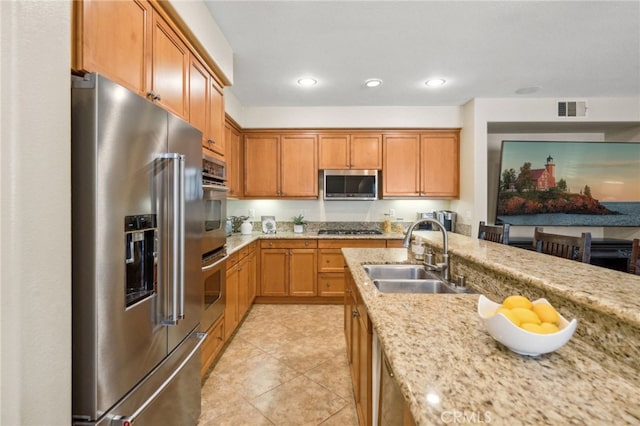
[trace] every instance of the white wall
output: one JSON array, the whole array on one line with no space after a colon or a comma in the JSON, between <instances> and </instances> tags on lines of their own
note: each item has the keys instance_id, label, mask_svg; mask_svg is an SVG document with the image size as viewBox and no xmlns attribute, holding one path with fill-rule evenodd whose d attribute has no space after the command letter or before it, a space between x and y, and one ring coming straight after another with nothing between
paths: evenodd
<instances>
[{"instance_id":1,"label":"white wall","mask_svg":"<svg viewBox=\"0 0 640 426\"><path fill-rule=\"evenodd\" d=\"M232 116L243 128L390 128L409 128L413 127L422 128L456 128L461 127L462 119L460 107L393 107L355 106L350 107L245 107L240 112L241 116Z\"/></svg>"},{"instance_id":2,"label":"white wall","mask_svg":"<svg viewBox=\"0 0 640 426\"><path fill-rule=\"evenodd\" d=\"M231 84L233 84L233 52L224 35L221 31L204 2L191 0L169 0L170 4L189 28L219 68L220 72L224 75Z\"/></svg>"},{"instance_id":3,"label":"white wall","mask_svg":"<svg viewBox=\"0 0 640 426\"><path fill-rule=\"evenodd\" d=\"M69 425L71 418L71 306L70 211L70 74L70 25L71 1L0 1L0 130L0 310L1 320L0 343L1 384L0 393L0 422L4 425Z\"/></svg>"}]
</instances>

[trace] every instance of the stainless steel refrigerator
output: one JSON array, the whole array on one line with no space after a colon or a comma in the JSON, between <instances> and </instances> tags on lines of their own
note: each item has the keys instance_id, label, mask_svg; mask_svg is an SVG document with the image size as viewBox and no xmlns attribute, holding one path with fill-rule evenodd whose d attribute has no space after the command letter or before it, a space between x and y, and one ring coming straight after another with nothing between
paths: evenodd
<instances>
[{"instance_id":1,"label":"stainless steel refrigerator","mask_svg":"<svg viewBox=\"0 0 640 426\"><path fill-rule=\"evenodd\" d=\"M100 75L89 74L84 77L72 77L72 343L72 421L76 424L196 425L200 411L200 346L204 335L197 333L202 307L200 238L203 230L201 132L149 101Z\"/></svg>"}]
</instances>

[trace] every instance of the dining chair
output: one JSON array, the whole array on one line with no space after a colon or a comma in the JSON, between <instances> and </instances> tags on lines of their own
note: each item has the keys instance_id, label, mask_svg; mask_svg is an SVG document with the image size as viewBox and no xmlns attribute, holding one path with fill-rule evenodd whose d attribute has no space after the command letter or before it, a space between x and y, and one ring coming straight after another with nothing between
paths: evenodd
<instances>
[{"instance_id":1,"label":"dining chair","mask_svg":"<svg viewBox=\"0 0 640 426\"><path fill-rule=\"evenodd\" d=\"M634 239L632 243L632 249L631 254L629 260L628 268L628 272L633 274L640 275L640 239Z\"/></svg>"},{"instance_id":2,"label":"dining chair","mask_svg":"<svg viewBox=\"0 0 640 426\"><path fill-rule=\"evenodd\" d=\"M536 227L534 231L533 245L536 251L538 252L568 259L580 261L584 263L589 263L591 256L591 232L582 233L580 237L548 233L543 232L543 228Z\"/></svg>"},{"instance_id":3,"label":"dining chair","mask_svg":"<svg viewBox=\"0 0 640 426\"><path fill-rule=\"evenodd\" d=\"M497 225L486 225L484 221L480 221L479 226L478 239L490 241L500 243L507 245L509 244L509 232L510 226L509 224Z\"/></svg>"}]
</instances>

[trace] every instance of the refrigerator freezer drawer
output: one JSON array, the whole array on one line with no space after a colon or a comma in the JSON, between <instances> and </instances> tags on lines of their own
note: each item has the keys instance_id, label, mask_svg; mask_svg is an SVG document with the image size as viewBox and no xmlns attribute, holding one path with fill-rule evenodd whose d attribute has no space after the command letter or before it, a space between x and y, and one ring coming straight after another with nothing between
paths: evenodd
<instances>
[{"instance_id":1,"label":"refrigerator freezer drawer","mask_svg":"<svg viewBox=\"0 0 640 426\"><path fill-rule=\"evenodd\" d=\"M200 347L207 335L194 330L179 346L120 402L107 413L95 422L89 422L80 420L74 421L75 426L87 425L106 426L135 424L136 426L155 425L196 425L200 414L200 366L201 360Z\"/></svg>"}]
</instances>

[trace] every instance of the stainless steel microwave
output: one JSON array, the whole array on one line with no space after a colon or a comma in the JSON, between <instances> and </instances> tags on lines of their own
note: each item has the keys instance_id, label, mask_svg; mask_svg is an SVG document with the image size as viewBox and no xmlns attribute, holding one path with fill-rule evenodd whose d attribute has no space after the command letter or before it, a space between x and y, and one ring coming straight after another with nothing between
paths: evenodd
<instances>
[{"instance_id":1,"label":"stainless steel microwave","mask_svg":"<svg viewBox=\"0 0 640 426\"><path fill-rule=\"evenodd\" d=\"M323 180L324 184L324 200L378 200L378 170L324 170Z\"/></svg>"}]
</instances>

